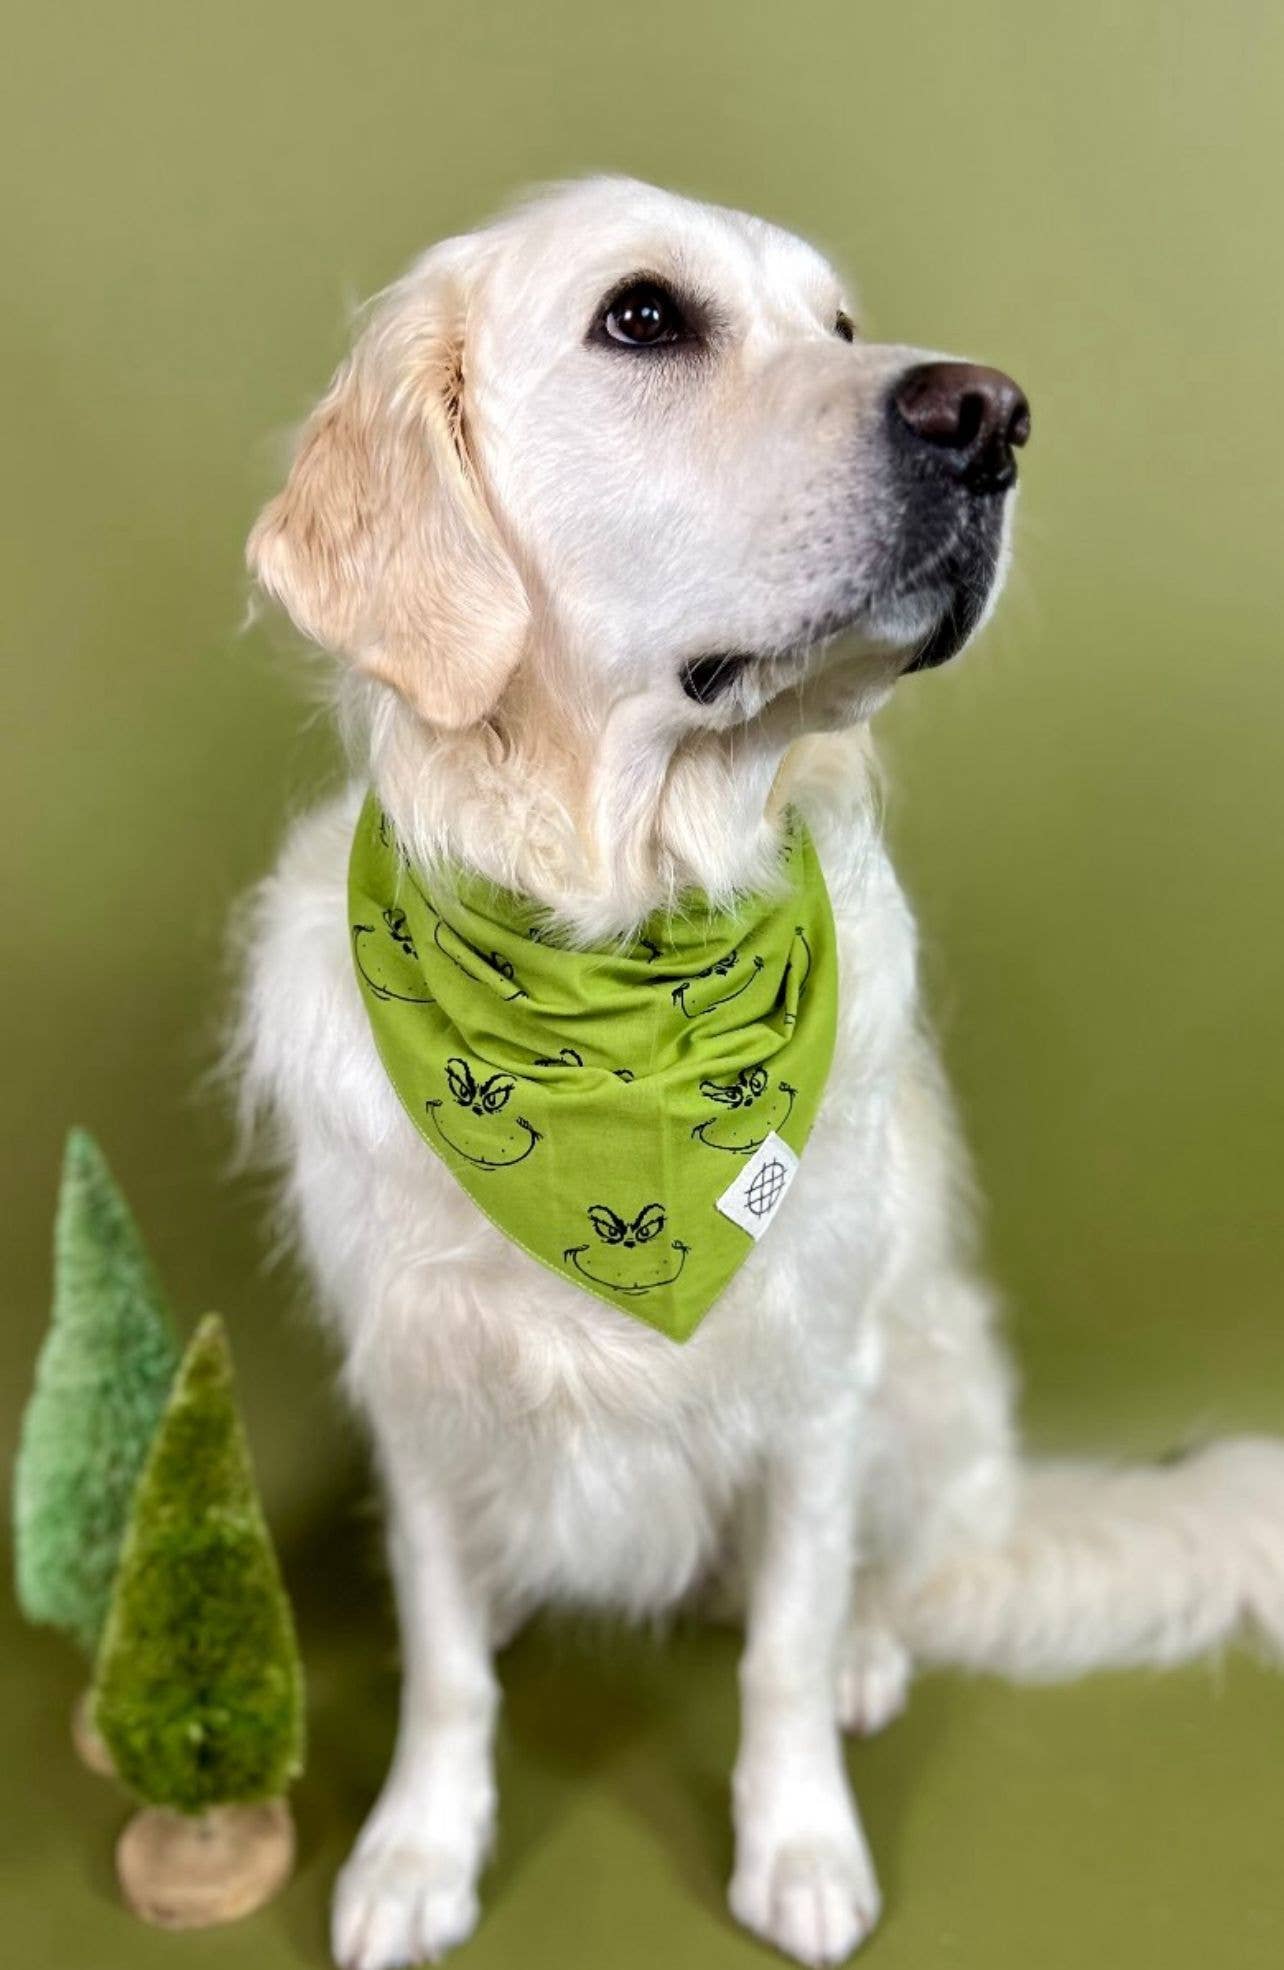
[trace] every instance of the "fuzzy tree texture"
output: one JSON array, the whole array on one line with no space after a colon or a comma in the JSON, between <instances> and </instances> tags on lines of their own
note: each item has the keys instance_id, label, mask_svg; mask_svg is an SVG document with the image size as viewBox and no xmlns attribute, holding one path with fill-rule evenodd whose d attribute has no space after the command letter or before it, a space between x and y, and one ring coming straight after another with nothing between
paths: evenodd
<instances>
[{"instance_id":1,"label":"fuzzy tree texture","mask_svg":"<svg viewBox=\"0 0 1284 1970\"><path fill-rule=\"evenodd\" d=\"M302 1677L290 1609L256 1490L248 1449L236 1410L229 1350L221 1321L211 1314L199 1326L184 1359L137 1489L97 1668L95 1719L123 1782L148 1803L195 1815L216 1806L267 1800L281 1795L302 1764Z\"/></svg>"},{"instance_id":2,"label":"fuzzy tree texture","mask_svg":"<svg viewBox=\"0 0 1284 1970\"><path fill-rule=\"evenodd\" d=\"M23 1422L14 1483L16 1582L19 1601L29 1619L65 1630L92 1656L103 1628L135 1486L172 1384L179 1351L164 1295L136 1226L98 1146L86 1132L74 1130L66 1146L55 1231L53 1312Z\"/></svg>"}]
</instances>

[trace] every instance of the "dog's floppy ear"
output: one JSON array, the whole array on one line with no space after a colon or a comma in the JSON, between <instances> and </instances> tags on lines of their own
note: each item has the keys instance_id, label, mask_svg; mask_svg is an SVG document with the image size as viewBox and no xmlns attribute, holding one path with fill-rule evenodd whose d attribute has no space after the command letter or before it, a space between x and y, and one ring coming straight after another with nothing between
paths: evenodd
<instances>
[{"instance_id":1,"label":"dog's floppy ear","mask_svg":"<svg viewBox=\"0 0 1284 1970\"><path fill-rule=\"evenodd\" d=\"M464 321L466 290L458 253L438 248L378 304L369 325L304 427L285 487L260 514L247 543L247 564L264 591L281 603L304 634L396 688L429 723L459 730L490 712L523 651L530 613L521 580L499 536L468 451L464 397Z\"/></svg>"}]
</instances>

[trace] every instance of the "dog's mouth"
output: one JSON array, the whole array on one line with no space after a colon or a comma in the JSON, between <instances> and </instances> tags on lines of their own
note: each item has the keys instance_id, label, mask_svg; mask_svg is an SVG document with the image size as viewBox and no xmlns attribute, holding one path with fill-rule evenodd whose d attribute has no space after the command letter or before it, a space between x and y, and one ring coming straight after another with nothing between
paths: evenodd
<instances>
[{"instance_id":1,"label":"dog's mouth","mask_svg":"<svg viewBox=\"0 0 1284 1970\"><path fill-rule=\"evenodd\" d=\"M997 592L1003 540L1005 498L989 496L945 503L933 498L926 512L911 512L903 522L887 576L872 589L861 626L898 652L897 676L940 667L959 653L982 624Z\"/></svg>"},{"instance_id":2,"label":"dog's mouth","mask_svg":"<svg viewBox=\"0 0 1284 1970\"><path fill-rule=\"evenodd\" d=\"M739 683L746 670L766 662L802 662L823 643L855 630L898 654L897 676L940 667L959 653L983 621L996 588L1003 534L1004 497L987 496L949 504L943 513L936 499L929 514L911 514L899 534L888 577L853 595L849 603L809 622L793 643L759 650L725 649L695 655L680 666L679 679L686 697L703 708L714 707Z\"/></svg>"},{"instance_id":3,"label":"dog's mouth","mask_svg":"<svg viewBox=\"0 0 1284 1970\"><path fill-rule=\"evenodd\" d=\"M723 651L701 656L687 661L682 667L679 674L683 691L692 701L702 706L713 705L736 682L744 668L755 660L751 652Z\"/></svg>"},{"instance_id":4,"label":"dog's mouth","mask_svg":"<svg viewBox=\"0 0 1284 1970\"><path fill-rule=\"evenodd\" d=\"M935 609L935 619L901 666L901 675L937 668L957 655L975 632L984 617L994 588L998 565L1001 530L998 524L971 528L948 547L925 576L897 598L912 607L919 604Z\"/></svg>"}]
</instances>

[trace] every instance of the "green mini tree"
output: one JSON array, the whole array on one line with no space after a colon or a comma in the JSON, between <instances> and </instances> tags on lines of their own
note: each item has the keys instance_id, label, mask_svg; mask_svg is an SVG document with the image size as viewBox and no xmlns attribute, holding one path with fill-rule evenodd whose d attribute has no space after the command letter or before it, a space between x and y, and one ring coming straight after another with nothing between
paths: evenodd
<instances>
[{"instance_id":1,"label":"green mini tree","mask_svg":"<svg viewBox=\"0 0 1284 1970\"><path fill-rule=\"evenodd\" d=\"M95 1141L83 1130L72 1130L66 1145L55 1228L53 1316L38 1360L35 1384L24 1415L14 1483L16 1584L19 1603L30 1620L64 1630L92 1657L103 1629L135 1486L173 1380L179 1348L163 1291L132 1216ZM75 1735L85 1761L104 1769L102 1749L85 1729L83 1715Z\"/></svg>"},{"instance_id":2,"label":"green mini tree","mask_svg":"<svg viewBox=\"0 0 1284 1970\"><path fill-rule=\"evenodd\" d=\"M94 1713L120 1777L147 1805L122 1836L117 1862L127 1898L138 1913L171 1926L198 1926L240 1915L268 1898L288 1875L293 1853L292 1827L283 1793L301 1768L303 1745L302 1677L291 1612L260 1503L234 1396L230 1355L221 1320L212 1314L203 1321L188 1347L138 1485L98 1661Z\"/></svg>"}]
</instances>

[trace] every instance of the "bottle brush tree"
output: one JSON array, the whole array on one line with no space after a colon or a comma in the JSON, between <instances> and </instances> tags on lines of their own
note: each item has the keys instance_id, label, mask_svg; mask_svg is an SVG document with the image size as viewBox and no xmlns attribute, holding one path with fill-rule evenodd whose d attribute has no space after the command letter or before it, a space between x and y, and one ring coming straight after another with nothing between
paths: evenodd
<instances>
[{"instance_id":1,"label":"bottle brush tree","mask_svg":"<svg viewBox=\"0 0 1284 1970\"><path fill-rule=\"evenodd\" d=\"M133 1218L95 1141L83 1130L72 1130L66 1145L55 1228L53 1309L22 1426L14 1483L16 1584L19 1603L30 1620L64 1630L93 1658L104 1625L134 1489L173 1380L179 1349L164 1294ZM87 1762L108 1770L102 1746L87 1729L83 1703L77 1713L76 1742Z\"/></svg>"},{"instance_id":2,"label":"bottle brush tree","mask_svg":"<svg viewBox=\"0 0 1284 1970\"><path fill-rule=\"evenodd\" d=\"M139 1914L170 1926L199 1926L248 1912L275 1892L290 1872L293 1829L283 1794L302 1766L302 1678L291 1613L262 1511L234 1396L230 1356L222 1322L211 1314L199 1326L184 1358L139 1481L98 1661L94 1716L121 1778L146 1804L123 1833L116 1859L125 1896Z\"/></svg>"}]
</instances>

